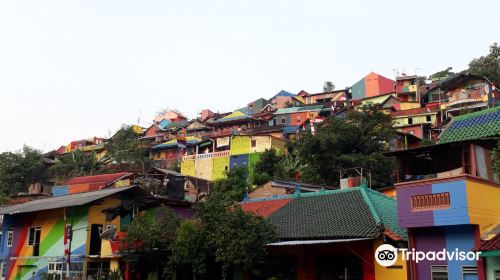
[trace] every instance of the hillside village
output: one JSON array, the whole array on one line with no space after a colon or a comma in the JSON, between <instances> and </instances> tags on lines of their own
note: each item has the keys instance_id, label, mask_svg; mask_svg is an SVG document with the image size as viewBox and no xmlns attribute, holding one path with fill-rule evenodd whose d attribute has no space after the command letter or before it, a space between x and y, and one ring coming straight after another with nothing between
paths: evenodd
<instances>
[{"instance_id":1,"label":"hillside village","mask_svg":"<svg viewBox=\"0 0 500 280\"><path fill-rule=\"evenodd\" d=\"M221 279L222 275L228 279L500 279L500 180L495 162L500 132L500 88L488 77L467 71L452 73L449 69L428 77L401 74L393 79L371 72L352 85L340 90L326 84L323 92L281 90L272 96L257 97L231 112L217 113L217 108L203 109L195 119L189 119L176 110L166 110L153 117L151 126L127 125L109 138L96 137L75 140L43 155L40 175L32 177L25 189L11 193L0 210L1 218L0 279ZM274 227L274 238L257 237L276 266L269 272L255 272L255 262L228 262L217 254L204 258L204 273L197 274L192 254L175 267L174 278L161 267L133 266L144 256L124 257L142 250L138 240L127 242L127 228L143 215L161 220L164 205L180 220L206 221L198 206L221 196L220 186L231 188L234 182L242 183L241 195L236 203L224 208L229 218L240 214L256 225L264 221ZM355 112L362 114L378 114L392 124L390 140L375 144L382 149L378 153L393 160L394 167L384 181L377 181L377 171L365 166L350 166L343 169L330 169L336 176L309 180L308 172L290 163L286 175L259 173L264 162L275 157L287 161L294 143L321 135L323 129L339 119L352 126ZM443 249L482 252L479 260L445 260L403 261L400 252L397 262L387 267L377 264L374 255L380 244L426 251ZM232 251L248 252L251 242L235 242ZM224 240L244 239L241 234ZM229 228L239 227L227 218ZM242 231L251 229L241 224Z\"/></svg>"}]
</instances>

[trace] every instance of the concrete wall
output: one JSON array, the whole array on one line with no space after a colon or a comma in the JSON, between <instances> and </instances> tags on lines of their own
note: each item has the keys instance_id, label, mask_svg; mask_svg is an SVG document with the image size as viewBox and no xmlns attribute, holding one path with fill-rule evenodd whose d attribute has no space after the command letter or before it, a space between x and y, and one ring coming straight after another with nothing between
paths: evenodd
<instances>
[{"instance_id":1,"label":"concrete wall","mask_svg":"<svg viewBox=\"0 0 500 280\"><path fill-rule=\"evenodd\" d=\"M231 138L230 149L230 154L233 155L248 154L250 150L250 136L234 136Z\"/></svg>"},{"instance_id":2,"label":"concrete wall","mask_svg":"<svg viewBox=\"0 0 500 280\"><path fill-rule=\"evenodd\" d=\"M212 180L213 165L213 161L212 158L208 158L204 159L196 159L195 162L195 177L200 178L207 180Z\"/></svg>"},{"instance_id":3,"label":"concrete wall","mask_svg":"<svg viewBox=\"0 0 500 280\"><path fill-rule=\"evenodd\" d=\"M195 176L195 160L183 160L181 163L181 172L183 175L190 176Z\"/></svg>"},{"instance_id":4,"label":"concrete wall","mask_svg":"<svg viewBox=\"0 0 500 280\"><path fill-rule=\"evenodd\" d=\"M226 177L225 175L228 170L229 172L230 166L230 157L228 156L226 157L217 157L213 158L212 179L213 180L221 179Z\"/></svg>"},{"instance_id":5,"label":"concrete wall","mask_svg":"<svg viewBox=\"0 0 500 280\"><path fill-rule=\"evenodd\" d=\"M491 279L495 280L495 271L500 271L500 257L487 257L485 258L486 262L486 275L487 279Z\"/></svg>"}]
</instances>

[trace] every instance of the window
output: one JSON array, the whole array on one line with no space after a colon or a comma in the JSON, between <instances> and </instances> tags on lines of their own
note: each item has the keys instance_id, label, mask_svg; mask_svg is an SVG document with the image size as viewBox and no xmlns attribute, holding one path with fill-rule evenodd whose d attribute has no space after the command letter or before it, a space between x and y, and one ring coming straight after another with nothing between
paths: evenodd
<instances>
[{"instance_id":1,"label":"window","mask_svg":"<svg viewBox=\"0 0 500 280\"><path fill-rule=\"evenodd\" d=\"M48 279L55 280L61 280L62 278L62 266L63 268L62 262L49 262L48 265L48 270L47 272L49 277L48 278Z\"/></svg>"},{"instance_id":2,"label":"window","mask_svg":"<svg viewBox=\"0 0 500 280\"><path fill-rule=\"evenodd\" d=\"M12 247L14 237L14 233L13 229L9 229L8 231L7 242L7 247Z\"/></svg>"},{"instance_id":3,"label":"window","mask_svg":"<svg viewBox=\"0 0 500 280\"><path fill-rule=\"evenodd\" d=\"M450 207L450 196L449 191L445 193L441 193L422 195L411 196L411 203L412 211L420 211L440 209L446 209Z\"/></svg>"},{"instance_id":4,"label":"window","mask_svg":"<svg viewBox=\"0 0 500 280\"><path fill-rule=\"evenodd\" d=\"M251 140L251 147L254 148L256 147L256 142L258 141L254 140Z\"/></svg>"},{"instance_id":5,"label":"window","mask_svg":"<svg viewBox=\"0 0 500 280\"><path fill-rule=\"evenodd\" d=\"M476 266L462 266L462 279L466 280L471 279L477 279L478 274Z\"/></svg>"},{"instance_id":6,"label":"window","mask_svg":"<svg viewBox=\"0 0 500 280\"><path fill-rule=\"evenodd\" d=\"M413 124L413 119L414 118L410 117L408 119L408 124Z\"/></svg>"},{"instance_id":7,"label":"window","mask_svg":"<svg viewBox=\"0 0 500 280\"><path fill-rule=\"evenodd\" d=\"M494 273L494 280L500 280L500 270L495 270Z\"/></svg>"},{"instance_id":8,"label":"window","mask_svg":"<svg viewBox=\"0 0 500 280\"><path fill-rule=\"evenodd\" d=\"M297 117L296 120L297 123L300 123L301 119L301 117Z\"/></svg>"},{"instance_id":9,"label":"window","mask_svg":"<svg viewBox=\"0 0 500 280\"><path fill-rule=\"evenodd\" d=\"M427 115L426 117L426 121L429 122L431 122L431 115Z\"/></svg>"},{"instance_id":10,"label":"window","mask_svg":"<svg viewBox=\"0 0 500 280\"><path fill-rule=\"evenodd\" d=\"M28 242L28 246L33 246L37 243L36 240L38 236L38 242L40 238L40 234L41 228L39 227L30 227L29 229Z\"/></svg>"},{"instance_id":11,"label":"window","mask_svg":"<svg viewBox=\"0 0 500 280\"><path fill-rule=\"evenodd\" d=\"M0 279L3 280L5 279L6 275L6 262L4 261L5 262L1 262L0 265Z\"/></svg>"},{"instance_id":12,"label":"window","mask_svg":"<svg viewBox=\"0 0 500 280\"><path fill-rule=\"evenodd\" d=\"M434 280L444 280L444 279L448 280L448 275L447 266L431 266L431 279Z\"/></svg>"},{"instance_id":13,"label":"window","mask_svg":"<svg viewBox=\"0 0 500 280\"><path fill-rule=\"evenodd\" d=\"M284 118L282 118L281 121L282 124L285 124L286 123L286 119Z\"/></svg>"}]
</instances>

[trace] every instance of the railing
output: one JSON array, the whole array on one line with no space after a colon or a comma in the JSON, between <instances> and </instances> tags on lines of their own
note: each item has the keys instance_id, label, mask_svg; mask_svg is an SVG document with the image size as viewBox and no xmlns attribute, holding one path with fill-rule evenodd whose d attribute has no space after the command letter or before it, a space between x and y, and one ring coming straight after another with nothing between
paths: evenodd
<instances>
[{"instance_id":1,"label":"railing","mask_svg":"<svg viewBox=\"0 0 500 280\"><path fill-rule=\"evenodd\" d=\"M195 155L191 155L183 156L183 161L193 160L198 159L205 159L221 157L225 157L230 155L230 151L228 149L227 151L223 151L211 153L201 154Z\"/></svg>"}]
</instances>

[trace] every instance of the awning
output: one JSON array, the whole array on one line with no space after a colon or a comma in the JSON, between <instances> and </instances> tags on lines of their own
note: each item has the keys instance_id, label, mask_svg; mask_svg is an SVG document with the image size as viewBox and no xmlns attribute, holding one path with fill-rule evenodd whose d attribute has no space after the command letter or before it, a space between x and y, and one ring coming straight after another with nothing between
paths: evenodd
<instances>
[{"instance_id":1,"label":"awning","mask_svg":"<svg viewBox=\"0 0 500 280\"><path fill-rule=\"evenodd\" d=\"M307 245L324 244L341 243L345 243L361 241L372 240L371 238L356 238L354 239L344 239L324 240L301 240L285 241L267 244L267 246L288 246Z\"/></svg>"}]
</instances>

